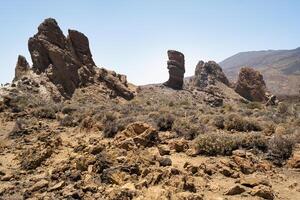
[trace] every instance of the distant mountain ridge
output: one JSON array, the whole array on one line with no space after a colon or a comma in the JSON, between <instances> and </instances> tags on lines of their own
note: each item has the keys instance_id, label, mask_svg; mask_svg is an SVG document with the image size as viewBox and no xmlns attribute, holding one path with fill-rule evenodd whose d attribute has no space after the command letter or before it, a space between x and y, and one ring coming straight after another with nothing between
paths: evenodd
<instances>
[{"instance_id":1,"label":"distant mountain ridge","mask_svg":"<svg viewBox=\"0 0 300 200\"><path fill-rule=\"evenodd\" d=\"M257 51L241 52L234 55L230 57L219 63L223 69L225 73L231 81L235 81L238 75L240 68L245 66L252 67L260 71L263 75L265 79L268 89L272 92L276 94L289 95L299 95L300 79L300 47L295 49L289 50L271 50Z\"/></svg>"}]
</instances>

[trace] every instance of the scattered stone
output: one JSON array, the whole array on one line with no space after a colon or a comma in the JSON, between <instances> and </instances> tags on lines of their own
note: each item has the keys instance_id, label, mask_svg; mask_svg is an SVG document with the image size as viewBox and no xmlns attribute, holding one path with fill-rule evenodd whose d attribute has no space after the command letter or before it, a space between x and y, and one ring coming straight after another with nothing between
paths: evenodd
<instances>
[{"instance_id":1,"label":"scattered stone","mask_svg":"<svg viewBox=\"0 0 300 200\"><path fill-rule=\"evenodd\" d=\"M292 168L300 168L300 145L297 146L293 149L295 149L292 156L291 157L288 162L288 166Z\"/></svg>"},{"instance_id":2,"label":"scattered stone","mask_svg":"<svg viewBox=\"0 0 300 200\"><path fill-rule=\"evenodd\" d=\"M188 143L186 141L180 140L173 140L173 141L169 143L171 149L174 149L177 153L182 152L183 152L188 149Z\"/></svg>"},{"instance_id":3,"label":"scattered stone","mask_svg":"<svg viewBox=\"0 0 300 200\"><path fill-rule=\"evenodd\" d=\"M237 156L244 158L246 158L246 151L245 150L237 149L239 150L234 150L232 153L232 155Z\"/></svg>"},{"instance_id":4,"label":"scattered stone","mask_svg":"<svg viewBox=\"0 0 300 200\"><path fill-rule=\"evenodd\" d=\"M240 180L240 184L248 187L254 187L259 185L263 185L270 186L270 182L265 178L267 177L261 177L253 175L249 175L251 176L246 176L241 178Z\"/></svg>"},{"instance_id":5,"label":"scattered stone","mask_svg":"<svg viewBox=\"0 0 300 200\"><path fill-rule=\"evenodd\" d=\"M274 191L269 187L263 185L259 185L259 186L254 187L250 193L253 196L257 196L265 199L272 200L275 198Z\"/></svg>"},{"instance_id":6,"label":"scattered stone","mask_svg":"<svg viewBox=\"0 0 300 200\"><path fill-rule=\"evenodd\" d=\"M134 122L136 123L129 124L126 128L126 129L116 136L116 141L118 145L119 146L128 150L128 149L133 148L133 146L139 147L141 146L146 147L150 147L158 143L158 134L156 130L151 126L145 123L139 122Z\"/></svg>"},{"instance_id":7,"label":"scattered stone","mask_svg":"<svg viewBox=\"0 0 300 200\"><path fill-rule=\"evenodd\" d=\"M246 174L250 174L254 173L256 169L253 163L249 160L248 159L237 156L233 156L233 158L234 162L238 165L242 172L242 173Z\"/></svg>"},{"instance_id":8,"label":"scattered stone","mask_svg":"<svg viewBox=\"0 0 300 200\"><path fill-rule=\"evenodd\" d=\"M181 200L203 200L203 194L196 194L188 192L179 192L181 193L176 193L174 199Z\"/></svg>"},{"instance_id":9,"label":"scattered stone","mask_svg":"<svg viewBox=\"0 0 300 200\"><path fill-rule=\"evenodd\" d=\"M236 185L232 187L227 191L226 190L225 195L236 195L241 194L247 190L242 186L240 185Z\"/></svg>"},{"instance_id":10,"label":"scattered stone","mask_svg":"<svg viewBox=\"0 0 300 200\"><path fill-rule=\"evenodd\" d=\"M230 167L224 166L223 167L219 169L219 172L225 176L227 177L231 177L234 172L233 173L232 169L228 168Z\"/></svg>"},{"instance_id":11,"label":"scattered stone","mask_svg":"<svg viewBox=\"0 0 300 200\"><path fill-rule=\"evenodd\" d=\"M168 145L160 145L157 147L159 152L161 156L168 155L170 154L170 150Z\"/></svg>"},{"instance_id":12,"label":"scattered stone","mask_svg":"<svg viewBox=\"0 0 300 200\"><path fill-rule=\"evenodd\" d=\"M59 182L48 189L48 191L52 191L61 189L65 184L65 182L63 181L61 181Z\"/></svg>"},{"instance_id":13,"label":"scattered stone","mask_svg":"<svg viewBox=\"0 0 300 200\"><path fill-rule=\"evenodd\" d=\"M34 192L39 190L43 188L48 186L49 182L46 180L42 180L38 182L33 185L30 189L31 192Z\"/></svg>"},{"instance_id":14,"label":"scattered stone","mask_svg":"<svg viewBox=\"0 0 300 200\"><path fill-rule=\"evenodd\" d=\"M168 157L158 157L157 159L160 165L161 166L165 167L166 166L171 166L172 164L172 160Z\"/></svg>"},{"instance_id":15,"label":"scattered stone","mask_svg":"<svg viewBox=\"0 0 300 200\"><path fill-rule=\"evenodd\" d=\"M5 175L1 177L1 181L9 181L14 178L14 175L12 174L7 173L6 175L5 173Z\"/></svg>"},{"instance_id":16,"label":"scattered stone","mask_svg":"<svg viewBox=\"0 0 300 200\"><path fill-rule=\"evenodd\" d=\"M129 200L133 199L133 198L135 195L135 191L132 191L126 188L122 188L118 189L114 189L114 190L110 192L109 197L109 199L114 200Z\"/></svg>"}]
</instances>

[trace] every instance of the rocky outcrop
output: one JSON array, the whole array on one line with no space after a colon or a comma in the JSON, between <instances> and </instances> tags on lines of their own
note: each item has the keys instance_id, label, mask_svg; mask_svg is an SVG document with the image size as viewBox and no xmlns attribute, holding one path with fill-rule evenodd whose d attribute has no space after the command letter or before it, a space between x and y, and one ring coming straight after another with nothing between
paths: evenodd
<instances>
[{"instance_id":1,"label":"rocky outcrop","mask_svg":"<svg viewBox=\"0 0 300 200\"><path fill-rule=\"evenodd\" d=\"M183 81L185 70L185 64L184 55L180 52L173 50L168 50L168 57L169 59L167 63L169 71L169 80L163 84L166 86L175 89L182 89L183 87Z\"/></svg>"},{"instance_id":2,"label":"rocky outcrop","mask_svg":"<svg viewBox=\"0 0 300 200\"><path fill-rule=\"evenodd\" d=\"M14 81L17 81L18 80L27 73L30 68L30 67L25 57L21 55L20 56L19 54L18 59L15 69L15 76Z\"/></svg>"},{"instance_id":3,"label":"rocky outcrop","mask_svg":"<svg viewBox=\"0 0 300 200\"><path fill-rule=\"evenodd\" d=\"M104 84L111 94L110 96L121 96L127 99L133 99L133 92L128 87L126 76L118 74L114 72L103 69L97 68L93 60L89 45L88 39L84 34L74 30L68 30L68 37L65 36L55 20L56 19L49 18L39 25L37 34L30 38L27 45L31 55L33 65L31 69L24 57L19 57L18 63L16 69L16 75L15 80L18 80L22 76L24 71L29 69L41 77L46 77L45 82L49 81L55 85L62 96L67 99L71 98L75 90L80 87L84 87L93 84Z\"/></svg>"},{"instance_id":4,"label":"rocky outcrop","mask_svg":"<svg viewBox=\"0 0 300 200\"><path fill-rule=\"evenodd\" d=\"M34 37L30 38L28 43L29 49L32 59L34 72L39 73L46 73L49 79L56 85L63 96L69 98L71 97L77 87L86 85L88 83L93 81L93 76L95 73L93 68L95 63L92 60L87 37L76 31L69 30L70 37L66 38L55 20L50 18L45 20L38 28L38 33Z\"/></svg>"},{"instance_id":5,"label":"rocky outcrop","mask_svg":"<svg viewBox=\"0 0 300 200\"><path fill-rule=\"evenodd\" d=\"M263 78L262 74L258 71L257 71L252 68L248 67L243 67L245 68L241 68L238 78L238 80L235 86L235 91L243 97L250 101L252 101L263 102L267 100L266 93L266 85Z\"/></svg>"},{"instance_id":6,"label":"rocky outcrop","mask_svg":"<svg viewBox=\"0 0 300 200\"><path fill-rule=\"evenodd\" d=\"M215 85L215 82L218 81L223 83L228 86L229 86L229 82L227 78L223 72L222 69L216 62L212 61L207 62L201 61L199 61L196 67L195 72L195 76L194 76L192 81L192 85L195 86L202 88L204 88L210 85Z\"/></svg>"}]
</instances>

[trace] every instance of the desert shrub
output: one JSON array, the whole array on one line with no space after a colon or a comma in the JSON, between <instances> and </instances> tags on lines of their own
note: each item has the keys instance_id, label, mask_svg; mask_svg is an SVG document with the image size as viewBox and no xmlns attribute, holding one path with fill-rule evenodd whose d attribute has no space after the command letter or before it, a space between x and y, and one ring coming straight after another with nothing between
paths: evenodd
<instances>
[{"instance_id":1,"label":"desert shrub","mask_svg":"<svg viewBox=\"0 0 300 200\"><path fill-rule=\"evenodd\" d=\"M91 130L96 124L92 117L89 117L89 116L85 118L81 121L80 126L81 129Z\"/></svg>"},{"instance_id":2,"label":"desert shrub","mask_svg":"<svg viewBox=\"0 0 300 200\"><path fill-rule=\"evenodd\" d=\"M76 111L77 110L76 106L72 105L67 105L63 107L61 111L62 111L63 114L71 114L71 113Z\"/></svg>"},{"instance_id":3,"label":"desert shrub","mask_svg":"<svg viewBox=\"0 0 300 200\"><path fill-rule=\"evenodd\" d=\"M225 128L224 123L225 120L223 116L217 116L213 119L213 123L214 125L215 126L219 129L224 129Z\"/></svg>"},{"instance_id":4,"label":"desert shrub","mask_svg":"<svg viewBox=\"0 0 300 200\"><path fill-rule=\"evenodd\" d=\"M56 117L56 111L54 107L52 106L45 106L37 108L34 112L34 116L38 117L39 118L51 119L55 119Z\"/></svg>"},{"instance_id":5,"label":"desert shrub","mask_svg":"<svg viewBox=\"0 0 300 200\"><path fill-rule=\"evenodd\" d=\"M197 127L191 122L187 120L177 119L174 123L172 129L172 130L176 132L178 136L182 136L186 139L188 140L192 140L196 138L199 134L200 130L199 131L199 127Z\"/></svg>"},{"instance_id":6,"label":"desert shrub","mask_svg":"<svg viewBox=\"0 0 300 200\"><path fill-rule=\"evenodd\" d=\"M278 113L283 114L287 113L288 109L288 105L286 103L280 102L277 107L277 111Z\"/></svg>"},{"instance_id":7,"label":"desert shrub","mask_svg":"<svg viewBox=\"0 0 300 200\"><path fill-rule=\"evenodd\" d=\"M61 119L60 124L62 126L70 127L74 127L78 125L78 122L74 119L75 118L69 115L67 115L65 116Z\"/></svg>"},{"instance_id":8,"label":"desert shrub","mask_svg":"<svg viewBox=\"0 0 300 200\"><path fill-rule=\"evenodd\" d=\"M259 124L255 121L254 120L252 121L245 119L244 118L240 116L235 114L230 114L225 120L225 129L230 130L228 131L232 130L248 132L251 131L261 131L262 129Z\"/></svg>"},{"instance_id":9,"label":"desert shrub","mask_svg":"<svg viewBox=\"0 0 300 200\"><path fill-rule=\"evenodd\" d=\"M264 125L263 132L267 135L271 135L275 133L275 127L276 127L274 123L265 123Z\"/></svg>"},{"instance_id":10,"label":"desert shrub","mask_svg":"<svg viewBox=\"0 0 300 200\"><path fill-rule=\"evenodd\" d=\"M103 136L107 138L111 138L115 136L120 130L124 129L124 124L119 121L117 113L113 112L107 112L104 117L102 122L104 127L103 134Z\"/></svg>"},{"instance_id":11,"label":"desert shrub","mask_svg":"<svg viewBox=\"0 0 300 200\"><path fill-rule=\"evenodd\" d=\"M249 109L262 109L263 107L263 105L259 102L251 102L247 104L246 103L246 107Z\"/></svg>"},{"instance_id":12,"label":"desert shrub","mask_svg":"<svg viewBox=\"0 0 300 200\"><path fill-rule=\"evenodd\" d=\"M14 138L22 136L30 133L30 131L28 129L28 121L24 121L26 120L19 118L17 119L16 120L16 121L12 130L9 134L10 139L11 138Z\"/></svg>"},{"instance_id":13,"label":"desert shrub","mask_svg":"<svg viewBox=\"0 0 300 200\"><path fill-rule=\"evenodd\" d=\"M164 114L158 118L157 121L157 126L160 131L166 131L171 130L174 122L174 117L172 115L168 114Z\"/></svg>"},{"instance_id":14,"label":"desert shrub","mask_svg":"<svg viewBox=\"0 0 300 200\"><path fill-rule=\"evenodd\" d=\"M240 143L240 139L236 136L232 135L221 135L213 133L211 134L205 134L201 135L196 139L195 146L197 153L211 156L220 155L229 155L233 152L231 151L238 149Z\"/></svg>"},{"instance_id":15,"label":"desert shrub","mask_svg":"<svg viewBox=\"0 0 300 200\"><path fill-rule=\"evenodd\" d=\"M240 147L247 149L255 149L263 151L266 151L268 146L268 142L267 138L263 135L259 133L254 133L252 134L243 134L240 138L239 143L240 141Z\"/></svg>"},{"instance_id":16,"label":"desert shrub","mask_svg":"<svg viewBox=\"0 0 300 200\"><path fill-rule=\"evenodd\" d=\"M104 123L111 121L113 121L117 119L118 118L117 113L113 112L109 112L105 113L105 114L102 121Z\"/></svg>"},{"instance_id":17,"label":"desert shrub","mask_svg":"<svg viewBox=\"0 0 300 200\"><path fill-rule=\"evenodd\" d=\"M263 135L257 134L222 134L222 135L214 133L210 133L212 134L205 134L199 135L195 142L195 148L197 152L197 153L211 156L222 155L231 155L234 150L241 148L250 149L254 149L264 151L268 150L267 149L267 144L268 144L267 140Z\"/></svg>"},{"instance_id":18,"label":"desert shrub","mask_svg":"<svg viewBox=\"0 0 300 200\"><path fill-rule=\"evenodd\" d=\"M223 108L225 112L229 112L233 111L233 107L229 104L225 104L224 106L223 104Z\"/></svg>"},{"instance_id":19,"label":"desert shrub","mask_svg":"<svg viewBox=\"0 0 300 200\"><path fill-rule=\"evenodd\" d=\"M281 166L284 162L286 160L291 156L295 142L295 138L291 136L274 135L273 138L270 139L268 143L268 158L275 164Z\"/></svg>"},{"instance_id":20,"label":"desert shrub","mask_svg":"<svg viewBox=\"0 0 300 200\"><path fill-rule=\"evenodd\" d=\"M115 121L109 121L111 122L107 122L105 123L103 133L104 137L108 138L112 138L113 137L117 134L118 130L119 130L118 125Z\"/></svg>"}]
</instances>

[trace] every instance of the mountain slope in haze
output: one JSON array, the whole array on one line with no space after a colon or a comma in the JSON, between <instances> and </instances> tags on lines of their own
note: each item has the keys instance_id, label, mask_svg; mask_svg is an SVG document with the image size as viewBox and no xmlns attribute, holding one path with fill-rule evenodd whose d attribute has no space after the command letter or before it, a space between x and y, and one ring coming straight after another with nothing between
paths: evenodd
<instances>
[{"instance_id":1,"label":"mountain slope in haze","mask_svg":"<svg viewBox=\"0 0 300 200\"><path fill-rule=\"evenodd\" d=\"M232 56L219 63L230 80L235 81L237 78L240 68L244 66L247 66L255 68L260 71L263 75L267 85L268 89L272 92L276 94L295 95L299 94L300 78L300 48L290 50L276 50L258 51L242 52Z\"/></svg>"}]
</instances>

